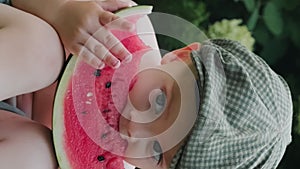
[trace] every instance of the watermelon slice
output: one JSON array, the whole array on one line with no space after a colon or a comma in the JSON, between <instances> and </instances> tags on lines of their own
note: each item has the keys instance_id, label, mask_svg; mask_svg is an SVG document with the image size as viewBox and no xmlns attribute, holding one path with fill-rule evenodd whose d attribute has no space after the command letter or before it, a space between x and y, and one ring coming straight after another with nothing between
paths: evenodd
<instances>
[{"instance_id":1,"label":"watermelon slice","mask_svg":"<svg viewBox=\"0 0 300 169\"><path fill-rule=\"evenodd\" d=\"M121 111L125 105L131 82L138 69L141 58L146 52L153 48L144 43L141 37L137 33L137 29L133 32L125 32L118 30L112 30L112 32L132 54L134 59L129 63L122 63L119 69L113 69L109 67L99 70L93 68L75 56L71 57L60 81L55 97L53 121L53 135L56 154L61 169L120 169L124 168L123 157L127 144L127 142L121 138L118 132L118 124ZM125 17L133 23L136 23L147 14L151 13L152 6L137 6L131 8L125 9L117 13L120 17ZM146 28L153 25L140 25Z\"/></svg>"}]
</instances>

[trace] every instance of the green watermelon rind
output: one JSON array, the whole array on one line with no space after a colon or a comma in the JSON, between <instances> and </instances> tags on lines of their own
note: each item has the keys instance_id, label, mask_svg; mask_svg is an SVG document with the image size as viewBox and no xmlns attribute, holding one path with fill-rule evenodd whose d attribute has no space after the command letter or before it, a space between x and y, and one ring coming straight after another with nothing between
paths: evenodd
<instances>
[{"instance_id":1,"label":"green watermelon rind","mask_svg":"<svg viewBox=\"0 0 300 169\"><path fill-rule=\"evenodd\" d=\"M137 5L139 6L135 6L128 8L122 9L115 13L117 16L122 17L127 17L133 15L132 11L136 12L133 14L137 14L146 15L151 13L153 8L152 6L144 5Z\"/></svg>"},{"instance_id":2,"label":"green watermelon rind","mask_svg":"<svg viewBox=\"0 0 300 169\"><path fill-rule=\"evenodd\" d=\"M65 131L64 120L64 107L62 106L65 98L65 93L66 93L69 86L69 83L72 77L77 61L77 56L72 56L68 62L61 78L56 92L53 110L53 136L54 144L56 155L59 165L61 169L72 169L65 151L64 144L64 135ZM125 17L130 16L134 14L138 14L145 15L150 14L152 11L152 6L143 5L141 6L136 6L129 8L123 9L117 12L116 15L120 17Z\"/></svg>"},{"instance_id":3,"label":"green watermelon rind","mask_svg":"<svg viewBox=\"0 0 300 169\"><path fill-rule=\"evenodd\" d=\"M65 154L64 147L64 140L59 138L63 136L65 132L65 130L58 130L61 129L65 129L64 124L64 118L63 114L64 110L64 107L59 105L63 105L63 103L59 103L64 101L64 99L65 95L61 94L61 92L65 94L67 89L68 89L69 83L72 77L77 60L77 57L72 56L68 62L62 77L60 80L59 85L56 92L57 93L55 97L55 101L53 111L53 135L54 145L56 153L56 156L59 163L61 169L67 169L71 168L70 164L68 162L67 156L63 155Z\"/></svg>"}]
</instances>

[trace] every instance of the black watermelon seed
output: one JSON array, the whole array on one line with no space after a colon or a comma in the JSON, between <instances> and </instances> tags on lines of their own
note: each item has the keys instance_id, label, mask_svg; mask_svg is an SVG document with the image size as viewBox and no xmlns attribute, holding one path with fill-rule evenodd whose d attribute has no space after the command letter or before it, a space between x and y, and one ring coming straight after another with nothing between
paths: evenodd
<instances>
[{"instance_id":1,"label":"black watermelon seed","mask_svg":"<svg viewBox=\"0 0 300 169\"><path fill-rule=\"evenodd\" d=\"M100 162L105 160L105 157L101 155L100 154L97 158L98 162L99 160Z\"/></svg>"},{"instance_id":2,"label":"black watermelon seed","mask_svg":"<svg viewBox=\"0 0 300 169\"><path fill-rule=\"evenodd\" d=\"M101 76L101 70L100 69L96 69L96 71L94 73L95 76L97 77Z\"/></svg>"},{"instance_id":3,"label":"black watermelon seed","mask_svg":"<svg viewBox=\"0 0 300 169\"><path fill-rule=\"evenodd\" d=\"M108 109L105 109L104 108L103 113L108 113L112 110Z\"/></svg>"},{"instance_id":4,"label":"black watermelon seed","mask_svg":"<svg viewBox=\"0 0 300 169\"><path fill-rule=\"evenodd\" d=\"M111 86L111 82L109 81L107 82L106 82L105 86L106 88L110 88Z\"/></svg>"},{"instance_id":5,"label":"black watermelon seed","mask_svg":"<svg viewBox=\"0 0 300 169\"><path fill-rule=\"evenodd\" d=\"M104 133L101 135L101 139L105 139L108 135L108 133Z\"/></svg>"}]
</instances>

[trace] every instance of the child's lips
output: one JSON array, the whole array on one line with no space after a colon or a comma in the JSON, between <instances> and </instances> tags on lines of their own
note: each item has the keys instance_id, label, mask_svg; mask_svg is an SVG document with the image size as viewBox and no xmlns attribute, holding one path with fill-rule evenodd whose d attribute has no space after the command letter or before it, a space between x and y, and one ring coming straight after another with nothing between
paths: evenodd
<instances>
[{"instance_id":1,"label":"child's lips","mask_svg":"<svg viewBox=\"0 0 300 169\"><path fill-rule=\"evenodd\" d=\"M121 117L120 119L119 126L119 131L121 135L121 138L126 139L130 136L129 135L127 128L128 130L128 125L129 121L125 119L123 118L125 117Z\"/></svg>"},{"instance_id":2,"label":"child's lips","mask_svg":"<svg viewBox=\"0 0 300 169\"><path fill-rule=\"evenodd\" d=\"M138 79L137 76L134 76L130 83L129 88L129 92L132 90Z\"/></svg>"}]
</instances>

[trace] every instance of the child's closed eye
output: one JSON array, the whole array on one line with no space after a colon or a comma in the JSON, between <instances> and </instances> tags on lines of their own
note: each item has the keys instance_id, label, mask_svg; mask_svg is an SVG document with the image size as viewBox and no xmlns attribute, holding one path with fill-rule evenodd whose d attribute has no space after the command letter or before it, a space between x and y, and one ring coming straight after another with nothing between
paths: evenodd
<instances>
[{"instance_id":1,"label":"child's closed eye","mask_svg":"<svg viewBox=\"0 0 300 169\"><path fill-rule=\"evenodd\" d=\"M162 161L163 157L163 155L162 149L158 141L154 141L153 147L154 155L153 153L153 158L157 163L158 166Z\"/></svg>"},{"instance_id":2,"label":"child's closed eye","mask_svg":"<svg viewBox=\"0 0 300 169\"><path fill-rule=\"evenodd\" d=\"M152 106L156 115L157 115L161 114L164 110L166 106L166 101L167 103L166 98L167 100L166 95L164 91L160 89L156 89L152 90L149 96L149 99L150 103Z\"/></svg>"}]
</instances>

